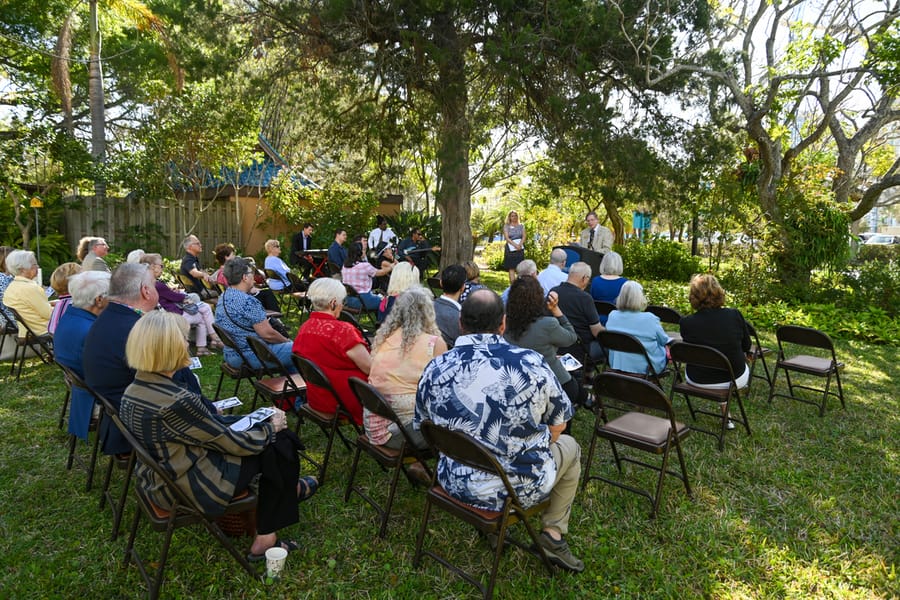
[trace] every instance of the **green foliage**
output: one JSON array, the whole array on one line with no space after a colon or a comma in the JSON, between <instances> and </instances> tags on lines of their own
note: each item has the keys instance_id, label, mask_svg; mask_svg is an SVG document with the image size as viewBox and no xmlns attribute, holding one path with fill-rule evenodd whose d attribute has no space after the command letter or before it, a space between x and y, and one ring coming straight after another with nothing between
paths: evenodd
<instances>
[{"instance_id":1,"label":"green foliage","mask_svg":"<svg viewBox=\"0 0 900 600\"><path fill-rule=\"evenodd\" d=\"M896 23L888 31L874 35L871 40L870 53L867 59L868 66L873 67L880 81L884 86L896 88L900 83L900 27Z\"/></svg>"},{"instance_id":2,"label":"green foliage","mask_svg":"<svg viewBox=\"0 0 900 600\"><path fill-rule=\"evenodd\" d=\"M407 237L413 228L418 228L426 239L433 245L441 245L441 219L440 215L428 215L421 211L412 211L402 210L395 215L386 217L389 226L400 239Z\"/></svg>"},{"instance_id":3,"label":"green foliage","mask_svg":"<svg viewBox=\"0 0 900 600\"><path fill-rule=\"evenodd\" d=\"M844 274L844 282L853 292L852 299L844 303L846 307L855 310L873 308L884 311L888 315L892 317L900 317L900 258L894 258L890 260L872 260L861 263L856 270Z\"/></svg>"},{"instance_id":4,"label":"green foliage","mask_svg":"<svg viewBox=\"0 0 900 600\"><path fill-rule=\"evenodd\" d=\"M859 246L856 258L856 263L871 261L887 261L900 259L900 245L896 244L890 245L868 245L864 244Z\"/></svg>"},{"instance_id":5,"label":"green foliage","mask_svg":"<svg viewBox=\"0 0 900 600\"><path fill-rule=\"evenodd\" d=\"M338 229L345 229L349 236L368 233L372 228L379 203L379 197L376 193L345 184L338 184L325 189L315 189L304 187L292 180L289 173L281 173L271 185L267 198L273 213L282 217L288 222L298 226L307 221L314 224L313 247L328 247L334 239L334 232Z\"/></svg>"},{"instance_id":6,"label":"green foliage","mask_svg":"<svg viewBox=\"0 0 900 600\"><path fill-rule=\"evenodd\" d=\"M659 279L681 282L689 281L690 277L701 270L700 258L691 256L687 247L679 242L657 239L644 243L630 238L623 247L617 245L614 249L622 255L624 266L623 276L640 280Z\"/></svg>"},{"instance_id":7,"label":"green foliage","mask_svg":"<svg viewBox=\"0 0 900 600\"><path fill-rule=\"evenodd\" d=\"M504 250L505 242L501 241L499 242L491 242L485 245L481 255L481 262L487 265L488 269L499 271L503 269Z\"/></svg>"}]
</instances>

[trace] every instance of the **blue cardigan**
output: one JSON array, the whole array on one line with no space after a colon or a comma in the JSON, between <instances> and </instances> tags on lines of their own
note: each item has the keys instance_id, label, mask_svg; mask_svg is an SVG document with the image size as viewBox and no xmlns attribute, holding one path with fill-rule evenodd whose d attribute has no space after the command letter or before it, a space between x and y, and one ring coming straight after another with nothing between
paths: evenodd
<instances>
[{"instance_id":1,"label":"blue cardigan","mask_svg":"<svg viewBox=\"0 0 900 600\"><path fill-rule=\"evenodd\" d=\"M651 313L615 310L610 313L606 326L608 330L630 334L638 339L645 348L656 372L661 372L665 367L667 360L665 348L670 339L661 326L659 317ZM614 351L610 351L609 361L611 368L632 373L647 373L647 364L643 357L635 354Z\"/></svg>"}]
</instances>

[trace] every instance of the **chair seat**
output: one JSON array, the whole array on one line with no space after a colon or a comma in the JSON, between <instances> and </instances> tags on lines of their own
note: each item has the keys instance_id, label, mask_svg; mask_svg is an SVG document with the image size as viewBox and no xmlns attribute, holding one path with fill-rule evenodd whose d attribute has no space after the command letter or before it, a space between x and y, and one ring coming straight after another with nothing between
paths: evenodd
<instances>
[{"instance_id":1,"label":"chair seat","mask_svg":"<svg viewBox=\"0 0 900 600\"><path fill-rule=\"evenodd\" d=\"M455 506L457 510L467 513L471 516L476 517L483 529L488 529L499 526L503 516L503 512L486 509L476 507L461 501L451 495L439 484L436 483L429 489L428 494L442 504ZM550 497L531 507L525 509L528 515L532 515L543 511L550 503ZM514 524L519 520L515 513L509 515L509 524Z\"/></svg>"},{"instance_id":2,"label":"chair seat","mask_svg":"<svg viewBox=\"0 0 900 600\"><path fill-rule=\"evenodd\" d=\"M366 434L360 434L357 439L357 443L362 447L367 449L373 456L377 455L379 460L386 464L394 464L400 457L402 452L398 449L390 448L386 446L372 443Z\"/></svg>"},{"instance_id":3,"label":"chair seat","mask_svg":"<svg viewBox=\"0 0 900 600\"><path fill-rule=\"evenodd\" d=\"M309 404L303 404L300 410L305 415L320 423L330 423L334 418L335 413L329 413L312 408Z\"/></svg>"},{"instance_id":4,"label":"chair seat","mask_svg":"<svg viewBox=\"0 0 900 600\"><path fill-rule=\"evenodd\" d=\"M262 388L269 392L277 394L286 391L294 392L292 388L287 383L288 379L285 375L284 376L261 379L254 382L254 386ZM298 374L292 374L290 380L297 389L305 389L306 385L302 377Z\"/></svg>"},{"instance_id":5,"label":"chair seat","mask_svg":"<svg viewBox=\"0 0 900 600\"><path fill-rule=\"evenodd\" d=\"M661 447L665 445L668 440L671 427L669 420L664 418L644 413L634 412L629 412L603 425L601 429L614 434L619 437L647 445ZM682 423L675 421L677 436L682 437L689 428Z\"/></svg>"},{"instance_id":6,"label":"chair seat","mask_svg":"<svg viewBox=\"0 0 900 600\"><path fill-rule=\"evenodd\" d=\"M843 368L843 363L834 363L831 359L805 355L798 355L787 359L781 360L777 363L783 368L787 368L801 372L810 374L823 376L829 373L834 372L835 368Z\"/></svg>"},{"instance_id":7,"label":"chair seat","mask_svg":"<svg viewBox=\"0 0 900 600\"><path fill-rule=\"evenodd\" d=\"M683 382L678 382L673 385L673 390L676 392L718 401L724 402L729 399L730 393L730 389L720 389L700 387Z\"/></svg>"}]
</instances>

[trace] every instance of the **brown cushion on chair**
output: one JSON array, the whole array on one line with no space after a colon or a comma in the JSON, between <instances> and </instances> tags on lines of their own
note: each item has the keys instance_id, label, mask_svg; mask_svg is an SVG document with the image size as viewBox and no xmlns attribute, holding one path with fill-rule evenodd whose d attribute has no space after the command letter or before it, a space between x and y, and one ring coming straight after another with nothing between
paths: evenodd
<instances>
[{"instance_id":1,"label":"brown cushion on chair","mask_svg":"<svg viewBox=\"0 0 900 600\"><path fill-rule=\"evenodd\" d=\"M660 445L667 441L671 425L668 419L644 413L629 412L605 424L602 428L611 432L625 437L629 437L649 444ZM676 422L676 427L679 431L685 428L683 424Z\"/></svg>"},{"instance_id":2,"label":"brown cushion on chair","mask_svg":"<svg viewBox=\"0 0 900 600\"><path fill-rule=\"evenodd\" d=\"M827 374L832 368L832 362L830 358L823 358L806 355L799 355L780 361L782 365L788 366L792 368L815 373Z\"/></svg>"},{"instance_id":3,"label":"brown cushion on chair","mask_svg":"<svg viewBox=\"0 0 900 600\"><path fill-rule=\"evenodd\" d=\"M448 494L442 486L435 484L430 490L430 492L439 496L467 510L478 514L483 520L499 520L502 516L503 512L478 508L461 501Z\"/></svg>"},{"instance_id":4,"label":"brown cushion on chair","mask_svg":"<svg viewBox=\"0 0 900 600\"><path fill-rule=\"evenodd\" d=\"M372 449L388 459L396 459L400 454L400 450L381 445L373 444L365 433L358 435L357 443Z\"/></svg>"},{"instance_id":5,"label":"brown cushion on chair","mask_svg":"<svg viewBox=\"0 0 900 600\"><path fill-rule=\"evenodd\" d=\"M724 402L728 400L730 393L729 389L722 389L699 387L684 382L674 384L673 388L676 392L689 394L689 395L708 398L721 398L720 402Z\"/></svg>"}]
</instances>

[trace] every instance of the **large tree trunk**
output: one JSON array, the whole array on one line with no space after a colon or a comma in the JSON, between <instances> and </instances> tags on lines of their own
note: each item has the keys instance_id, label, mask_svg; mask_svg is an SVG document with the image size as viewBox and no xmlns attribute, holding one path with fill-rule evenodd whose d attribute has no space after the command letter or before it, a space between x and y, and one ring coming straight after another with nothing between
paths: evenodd
<instances>
[{"instance_id":1,"label":"large tree trunk","mask_svg":"<svg viewBox=\"0 0 900 600\"><path fill-rule=\"evenodd\" d=\"M105 200L106 184L103 169L105 162L105 104L102 71L102 66L100 61L101 51L101 39L98 20L98 0L90 0L90 37L89 76L89 97L91 121L91 154L97 170L94 176L94 188L96 200Z\"/></svg>"},{"instance_id":2,"label":"large tree trunk","mask_svg":"<svg viewBox=\"0 0 900 600\"><path fill-rule=\"evenodd\" d=\"M438 150L438 176L439 182L436 200L442 215L442 237L441 268L451 264L458 264L473 258L472 234L470 225L471 209L471 192L469 180L469 125L466 112L468 99L466 82L464 50L450 13L443 13L435 19L436 43L442 52L439 61L439 88L442 92L437 101L441 112L440 143Z\"/></svg>"}]
</instances>

